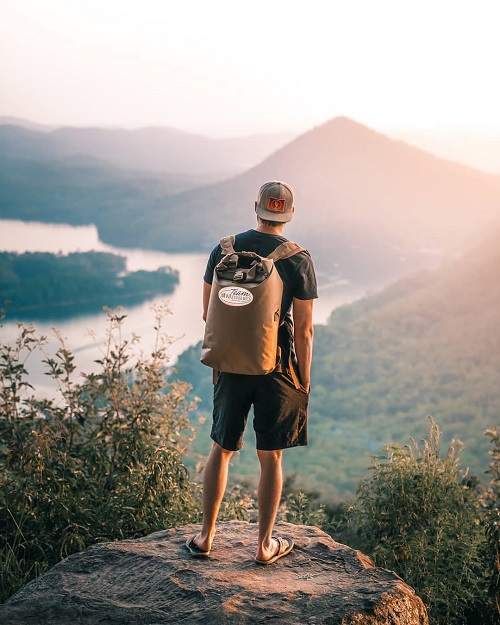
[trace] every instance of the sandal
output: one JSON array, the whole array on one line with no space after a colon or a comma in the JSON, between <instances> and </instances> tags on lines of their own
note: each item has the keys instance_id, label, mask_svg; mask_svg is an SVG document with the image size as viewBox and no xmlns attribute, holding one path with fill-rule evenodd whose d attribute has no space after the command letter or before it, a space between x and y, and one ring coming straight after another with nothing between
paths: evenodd
<instances>
[{"instance_id":1,"label":"sandal","mask_svg":"<svg viewBox=\"0 0 500 625\"><path fill-rule=\"evenodd\" d=\"M277 536L272 538L278 542L278 549L276 553L270 558L266 560L263 560L255 558L255 562L262 565L268 565L272 564L281 558L285 556L291 552L294 546L294 541L290 538L284 538Z\"/></svg>"},{"instance_id":2,"label":"sandal","mask_svg":"<svg viewBox=\"0 0 500 625\"><path fill-rule=\"evenodd\" d=\"M185 545L189 552L192 557L197 558L204 558L209 556L211 550L205 551L203 550L196 545L194 541L195 536L194 536L186 541Z\"/></svg>"}]
</instances>

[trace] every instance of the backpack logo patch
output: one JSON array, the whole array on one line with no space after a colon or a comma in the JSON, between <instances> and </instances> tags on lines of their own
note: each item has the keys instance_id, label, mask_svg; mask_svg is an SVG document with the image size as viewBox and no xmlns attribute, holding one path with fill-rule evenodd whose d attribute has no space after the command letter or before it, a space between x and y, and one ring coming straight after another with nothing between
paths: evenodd
<instances>
[{"instance_id":1,"label":"backpack logo patch","mask_svg":"<svg viewBox=\"0 0 500 625\"><path fill-rule=\"evenodd\" d=\"M239 287L232 287L225 287L220 290L218 294L220 301L227 305L232 306L244 306L249 304L253 301L253 296L251 292L246 289Z\"/></svg>"}]
</instances>

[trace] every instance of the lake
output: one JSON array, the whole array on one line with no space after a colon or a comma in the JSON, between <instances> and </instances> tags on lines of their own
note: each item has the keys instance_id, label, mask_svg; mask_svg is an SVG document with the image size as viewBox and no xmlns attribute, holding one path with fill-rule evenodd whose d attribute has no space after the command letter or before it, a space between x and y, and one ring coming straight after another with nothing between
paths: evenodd
<instances>
[{"instance_id":1,"label":"lake","mask_svg":"<svg viewBox=\"0 0 500 625\"><path fill-rule=\"evenodd\" d=\"M126 316L123 335L128 338L134 334L140 337L142 349L146 352L154 345L154 314L151 308L154 303L166 301L172 313L165 321L164 330L172 341L169 351L172 363L188 347L197 343L203 336L203 327L201 297L203 275L208 254L171 254L149 250L118 248L101 243L95 226L74 226L10 220L0 220L0 250L19 253L36 251L66 254L72 252L103 251L125 256L128 270L152 270L167 265L179 271L180 281L174 292L166 297L159 297L137 305L122 307ZM78 367L87 372L95 370L95 362L106 336L107 322L105 312L90 313L66 318L59 313L36 322L36 327L42 335L52 336L51 328L55 326L67 340L67 345L75 354ZM319 299L314 304L314 324L325 324L333 308L360 298L365 294L365 290L326 275L318 274ZM32 358L29 367L31 382L40 391L50 389L40 359ZM2 340L9 342L17 335L17 324L7 316L1 329ZM46 348L51 351L55 342Z\"/></svg>"}]
</instances>

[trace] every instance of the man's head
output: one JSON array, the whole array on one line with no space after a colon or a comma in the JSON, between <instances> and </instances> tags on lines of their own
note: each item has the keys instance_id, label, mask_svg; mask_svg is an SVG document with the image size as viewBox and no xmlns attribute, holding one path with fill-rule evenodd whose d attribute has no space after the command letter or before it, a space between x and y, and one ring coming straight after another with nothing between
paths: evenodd
<instances>
[{"instance_id":1,"label":"man's head","mask_svg":"<svg viewBox=\"0 0 500 625\"><path fill-rule=\"evenodd\" d=\"M294 210L294 193L290 185L280 181L271 181L262 185L258 193L257 199L255 203L255 209L258 217L262 220L277 223L284 223L288 222L292 219Z\"/></svg>"}]
</instances>

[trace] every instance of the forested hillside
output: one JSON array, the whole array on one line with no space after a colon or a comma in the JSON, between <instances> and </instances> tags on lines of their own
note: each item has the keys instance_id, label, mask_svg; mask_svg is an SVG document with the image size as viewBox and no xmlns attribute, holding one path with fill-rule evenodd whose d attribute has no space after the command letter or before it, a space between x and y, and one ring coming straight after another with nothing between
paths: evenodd
<instances>
[{"instance_id":1,"label":"forested hillside","mask_svg":"<svg viewBox=\"0 0 500 625\"><path fill-rule=\"evenodd\" d=\"M0 118L0 154L15 159L25 159L44 162L82 157L93 158L127 171L145 172L156 175L173 175L183 177L191 176L199 181L212 182L223 179L251 167L293 138L293 133L272 133L225 139L216 139L190 133L167 127L149 127L134 129L89 127L85 128L67 127L52 129L40 129L36 125Z\"/></svg>"},{"instance_id":2,"label":"forested hillside","mask_svg":"<svg viewBox=\"0 0 500 625\"><path fill-rule=\"evenodd\" d=\"M171 293L179 280L177 272L168 267L152 271L127 272L125 258L107 253L97 252L73 253L66 256L46 253L26 253L21 255L12 253L0 253L0 308L7 302L7 313L23 318L38 319L48 312L53 316L55 311L60 310L67 314L68 308L84 311L101 310L103 305L114 306L132 302L138 302L156 295Z\"/></svg>"},{"instance_id":3,"label":"forested hillside","mask_svg":"<svg viewBox=\"0 0 500 625\"><path fill-rule=\"evenodd\" d=\"M391 441L405 443L409 435L424 436L428 423L427 415L433 415L443 431L443 443L459 438L463 443L463 465L468 466L482 478L487 465L488 442L483 434L487 428L500 423L500 386L498 382L500 367L500 283L497 276L500 263L500 232L457 261L436 271L423 271L402 279L379 293L335 310L326 326L316 326L310 411L310 444L307 450L288 451L285 455L285 466L288 472L297 472L299 482L306 488L319 490L332 497L354 491L370 462L370 456ZM201 409L210 412L210 375L198 362L199 348L193 348L181 357L178 366L179 376L193 383L195 393L202 397ZM250 476L255 469L251 441L238 461L236 470ZM199 436L194 450L205 453L203 436Z\"/></svg>"},{"instance_id":4,"label":"forested hillside","mask_svg":"<svg viewBox=\"0 0 500 625\"><path fill-rule=\"evenodd\" d=\"M100 228L106 223L111 230L116 223L122 230L143 207L156 199L185 190L200 183L204 180L195 176L151 173L121 170L93 157L79 156L58 160L48 159L14 158L0 154L0 218L71 224L72 225L95 224Z\"/></svg>"},{"instance_id":5,"label":"forested hillside","mask_svg":"<svg viewBox=\"0 0 500 625\"><path fill-rule=\"evenodd\" d=\"M500 264L500 235L497 234L458 262L437 272L423 272L402 280L379 294L335 311L327 326L317 326L314 365L314 414L332 422L354 427L373 442L403 441L409 432L425 435L426 415L432 415L442 427L445 441L458 437L464 444L463 461L475 472L485 469L487 445L483 432L487 427L500 423L500 386L497 381L500 368L500 284L497 277Z\"/></svg>"}]
</instances>

